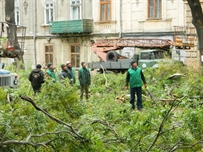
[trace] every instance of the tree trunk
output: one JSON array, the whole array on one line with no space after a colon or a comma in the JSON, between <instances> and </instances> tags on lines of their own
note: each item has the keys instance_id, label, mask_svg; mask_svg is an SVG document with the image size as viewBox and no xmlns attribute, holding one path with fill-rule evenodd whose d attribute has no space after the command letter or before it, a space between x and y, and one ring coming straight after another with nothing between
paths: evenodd
<instances>
[{"instance_id":1,"label":"tree trunk","mask_svg":"<svg viewBox=\"0 0 203 152\"><path fill-rule=\"evenodd\" d=\"M198 48L200 52L200 60L202 64L203 67L203 61L201 59L201 55L203 58L203 16L201 4L199 0L187 0L188 3L191 10L193 21L192 19L192 24L195 26L198 38Z\"/></svg>"},{"instance_id":2,"label":"tree trunk","mask_svg":"<svg viewBox=\"0 0 203 152\"><path fill-rule=\"evenodd\" d=\"M24 52L20 47L19 42L18 44L17 33L17 25L15 23L15 14L14 10L15 10L14 0L5 0L5 7L6 21L8 25L7 30L8 42L7 53L7 57L11 57L14 58L17 68L23 68L21 63L21 65L18 63L21 62L23 63L23 56Z\"/></svg>"}]
</instances>

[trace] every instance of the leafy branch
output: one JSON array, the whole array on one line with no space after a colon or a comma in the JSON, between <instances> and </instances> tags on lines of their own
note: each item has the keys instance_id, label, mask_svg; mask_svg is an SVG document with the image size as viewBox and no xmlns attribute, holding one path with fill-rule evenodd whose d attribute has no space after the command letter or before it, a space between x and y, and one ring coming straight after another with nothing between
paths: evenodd
<instances>
[{"instance_id":1,"label":"leafy branch","mask_svg":"<svg viewBox=\"0 0 203 152\"><path fill-rule=\"evenodd\" d=\"M106 75L105 76L105 71L102 65L100 64L101 67L103 71L103 75L106 81L105 82L105 86L108 87L108 81Z\"/></svg>"},{"instance_id":2,"label":"leafy branch","mask_svg":"<svg viewBox=\"0 0 203 152\"><path fill-rule=\"evenodd\" d=\"M9 132L11 128L9 125L5 124L2 124L8 127L8 130L7 131L2 138L0 142L0 144L1 144L6 136Z\"/></svg>"},{"instance_id":3,"label":"leafy branch","mask_svg":"<svg viewBox=\"0 0 203 152\"><path fill-rule=\"evenodd\" d=\"M96 120L92 122L93 123L91 124L100 123L105 126L109 128L115 135L117 138L119 136L115 129L110 125L108 121Z\"/></svg>"},{"instance_id":4,"label":"leafy branch","mask_svg":"<svg viewBox=\"0 0 203 152\"><path fill-rule=\"evenodd\" d=\"M147 150L147 152L149 152L153 147L161 134L163 134L163 130L165 123L171 112L172 112L175 105L176 100L175 99L172 103L171 107L170 108L167 112L162 121L159 127L158 133L157 134L154 140Z\"/></svg>"},{"instance_id":5,"label":"leafy branch","mask_svg":"<svg viewBox=\"0 0 203 152\"><path fill-rule=\"evenodd\" d=\"M132 152L135 147L141 143L141 140L143 136L144 138L144 134L142 134L135 145L133 145L133 146L130 150L130 152Z\"/></svg>"},{"instance_id":6,"label":"leafy branch","mask_svg":"<svg viewBox=\"0 0 203 152\"><path fill-rule=\"evenodd\" d=\"M30 145L35 147L40 146L45 146L52 142L54 140L50 140L46 142L38 143L34 143L26 141L11 140L7 140L7 141L2 142L1 141L0 146L13 144L18 145Z\"/></svg>"},{"instance_id":7,"label":"leafy branch","mask_svg":"<svg viewBox=\"0 0 203 152\"><path fill-rule=\"evenodd\" d=\"M56 122L63 125L67 126L70 130L72 132L68 132L69 134L77 139L79 139L85 142L89 141L88 140L76 132L74 128L70 125L63 121L55 117L50 114L45 110L41 108L37 105L36 104L31 98L24 96L20 96L20 98L27 101L33 105L35 109L42 112L50 118Z\"/></svg>"},{"instance_id":8,"label":"leafy branch","mask_svg":"<svg viewBox=\"0 0 203 152\"><path fill-rule=\"evenodd\" d=\"M30 145L34 147L41 146L45 146L52 142L53 140L54 142L54 139L46 141L47 142L36 143L30 142L30 139L34 137L41 137L51 134L58 134L64 132L68 132L66 131L57 131L59 132L55 132L49 133L49 132L38 135L34 135L30 134L26 139L25 141L14 140L10 140L2 141L0 142L0 146L11 145L9 144L22 145Z\"/></svg>"},{"instance_id":9,"label":"leafy branch","mask_svg":"<svg viewBox=\"0 0 203 152\"><path fill-rule=\"evenodd\" d=\"M168 152L172 152L177 150L180 149L190 149L194 151L196 151L192 149L193 147L201 143L202 145L203 139L202 137L200 140L199 140L193 144L187 146L179 146L179 144L182 145L184 144L185 145L185 143L178 142L169 150L168 151Z\"/></svg>"},{"instance_id":10,"label":"leafy branch","mask_svg":"<svg viewBox=\"0 0 203 152\"><path fill-rule=\"evenodd\" d=\"M8 130L2 139L0 143L0 146L11 145L9 144L22 145L30 145L34 147L43 146L45 146L49 144L53 141L54 141L54 139L50 140L49 140L45 142L36 143L30 142L31 138L36 137L41 137L53 134L58 134L66 132L69 132L65 130L64 130L56 132L47 132L42 134L36 135L38 134L31 134L27 137L25 141L13 140L9 140L3 141L5 137L8 133L11 127L7 125L9 128Z\"/></svg>"}]
</instances>

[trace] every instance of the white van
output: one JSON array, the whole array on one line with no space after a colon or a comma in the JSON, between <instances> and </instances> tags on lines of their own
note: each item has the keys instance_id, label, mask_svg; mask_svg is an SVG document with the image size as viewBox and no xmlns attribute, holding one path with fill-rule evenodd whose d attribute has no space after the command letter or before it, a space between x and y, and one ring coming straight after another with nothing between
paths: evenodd
<instances>
[{"instance_id":1,"label":"white van","mask_svg":"<svg viewBox=\"0 0 203 152\"><path fill-rule=\"evenodd\" d=\"M7 87L7 86L12 88L16 88L18 84L18 75L15 73L10 73L10 71L2 69L0 69L0 87Z\"/></svg>"}]
</instances>

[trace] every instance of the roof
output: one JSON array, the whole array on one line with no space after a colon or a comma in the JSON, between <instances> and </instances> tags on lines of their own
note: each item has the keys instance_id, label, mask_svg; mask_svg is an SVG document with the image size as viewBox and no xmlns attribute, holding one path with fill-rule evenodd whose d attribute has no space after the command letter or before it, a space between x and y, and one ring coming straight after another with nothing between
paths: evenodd
<instances>
[{"instance_id":1,"label":"roof","mask_svg":"<svg viewBox=\"0 0 203 152\"><path fill-rule=\"evenodd\" d=\"M119 39L100 39L95 42L94 45L98 47L113 47L111 46L123 47L130 46L144 48L159 48L170 47L172 45L172 41L168 39L164 39L150 38L121 38Z\"/></svg>"}]
</instances>

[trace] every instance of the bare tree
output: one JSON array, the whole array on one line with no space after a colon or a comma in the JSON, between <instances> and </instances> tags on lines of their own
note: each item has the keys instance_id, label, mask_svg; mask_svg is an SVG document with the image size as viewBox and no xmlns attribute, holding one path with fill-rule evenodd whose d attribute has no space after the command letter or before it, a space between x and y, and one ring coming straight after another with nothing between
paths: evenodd
<instances>
[{"instance_id":1,"label":"bare tree","mask_svg":"<svg viewBox=\"0 0 203 152\"><path fill-rule=\"evenodd\" d=\"M15 11L14 13L15 8L14 1L16 0L5 0L5 14L6 14L5 18L7 26L7 34L8 42L5 54L5 57L15 58L14 59L18 67L18 65L19 61L23 62L23 55L24 53L19 44L17 36L17 25L15 23Z\"/></svg>"},{"instance_id":2,"label":"bare tree","mask_svg":"<svg viewBox=\"0 0 203 152\"><path fill-rule=\"evenodd\" d=\"M203 56L203 14L201 5L200 0L187 0L188 3L191 10L192 18L192 24L195 26L198 38L198 48L200 52L200 55ZM202 60L202 64L203 66L203 62Z\"/></svg>"}]
</instances>

